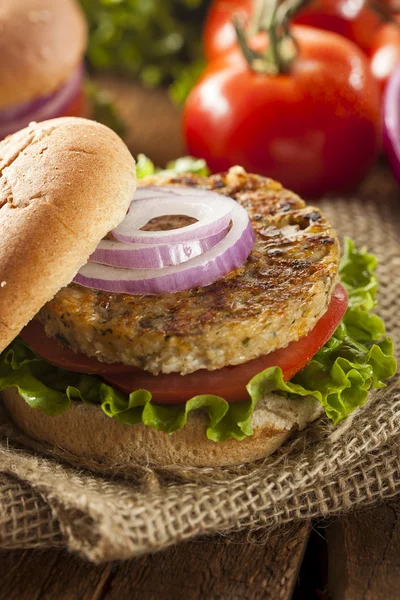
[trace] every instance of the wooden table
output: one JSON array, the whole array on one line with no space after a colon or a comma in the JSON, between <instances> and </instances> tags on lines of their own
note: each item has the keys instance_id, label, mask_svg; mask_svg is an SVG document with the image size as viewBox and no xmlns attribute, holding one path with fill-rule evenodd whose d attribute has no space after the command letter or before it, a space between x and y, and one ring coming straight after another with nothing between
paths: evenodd
<instances>
[{"instance_id":1,"label":"wooden table","mask_svg":"<svg viewBox=\"0 0 400 600\"><path fill-rule=\"evenodd\" d=\"M266 598L284 600L292 597L307 600L315 598L338 600L388 600L400 598L400 499L374 509L322 524L304 522L276 531L268 537L263 532L249 541L246 532L231 536L204 539L182 544L165 552L121 563L93 566L63 551L0 551L0 600L128 600L230 599L251 599ZM126 140L134 156L141 152L150 156L159 165L184 153L180 132L180 114L162 91L152 92L122 81L102 77L99 81L111 91L128 125Z\"/></svg>"},{"instance_id":2,"label":"wooden table","mask_svg":"<svg viewBox=\"0 0 400 600\"><path fill-rule=\"evenodd\" d=\"M320 599L345 600L394 600L400 598L400 498L373 509L324 523L295 523L266 537L264 532L249 540L247 533L198 540L181 544L164 552L123 562L94 566L64 551L0 551L0 600L210 600L257 599L286 600L292 598L304 600Z\"/></svg>"}]
</instances>

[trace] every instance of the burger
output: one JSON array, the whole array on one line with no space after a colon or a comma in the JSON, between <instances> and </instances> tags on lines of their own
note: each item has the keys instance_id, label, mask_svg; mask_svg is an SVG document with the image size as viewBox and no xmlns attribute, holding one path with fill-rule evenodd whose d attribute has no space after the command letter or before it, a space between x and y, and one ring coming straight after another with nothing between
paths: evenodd
<instances>
[{"instance_id":1,"label":"burger","mask_svg":"<svg viewBox=\"0 0 400 600\"><path fill-rule=\"evenodd\" d=\"M136 181L134 160L119 137L101 124L77 118L61 118L30 126L0 143L0 224L2 231L0 250L0 384L2 402L19 428L46 447L60 447L75 457L127 469L139 464L209 466L238 464L259 459L273 452L293 433L325 414L335 425L367 400L368 390L382 386L396 370L392 344L379 317L373 313L377 288L375 257L346 240L341 262L337 234L319 208L312 207L276 182L235 167L224 173L207 176L190 173L154 172Z\"/></svg>"},{"instance_id":2,"label":"burger","mask_svg":"<svg viewBox=\"0 0 400 600\"><path fill-rule=\"evenodd\" d=\"M32 121L41 121L64 115L82 116L85 109L83 89L83 57L87 42L87 31L85 19L77 0L2 0L0 7L0 50L2 58L0 64L0 139L25 127Z\"/></svg>"}]
</instances>

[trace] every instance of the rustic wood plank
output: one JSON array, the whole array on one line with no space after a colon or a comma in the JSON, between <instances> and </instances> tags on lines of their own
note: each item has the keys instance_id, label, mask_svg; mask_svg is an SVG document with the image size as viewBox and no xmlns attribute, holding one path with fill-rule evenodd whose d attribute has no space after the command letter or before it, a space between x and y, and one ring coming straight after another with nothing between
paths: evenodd
<instances>
[{"instance_id":1,"label":"rustic wood plank","mask_svg":"<svg viewBox=\"0 0 400 600\"><path fill-rule=\"evenodd\" d=\"M134 82L107 76L97 76L96 81L111 94L115 105L119 111L126 125L126 131L124 138L133 155L143 153L150 157L159 166L164 166L169 161L185 154L184 146L181 134L181 122L180 111L169 99L167 91L163 89L149 90Z\"/></svg>"},{"instance_id":2,"label":"rustic wood plank","mask_svg":"<svg viewBox=\"0 0 400 600\"><path fill-rule=\"evenodd\" d=\"M43 583L46 581L58 559L59 555L59 551L30 551L17 550L13 551L0 551L0 600L39 600Z\"/></svg>"},{"instance_id":3,"label":"rustic wood plank","mask_svg":"<svg viewBox=\"0 0 400 600\"><path fill-rule=\"evenodd\" d=\"M0 600L128 600L146 600L164 598L162 600L236 598L244 599L269 598L276 600L289 600L294 589L310 529L308 522L289 526L274 533L262 543L248 543L246 532L225 538L218 537L183 543L164 552L131 560L126 562L95 566L81 560L77 557L60 551L0 551Z\"/></svg>"},{"instance_id":4,"label":"rustic wood plank","mask_svg":"<svg viewBox=\"0 0 400 600\"><path fill-rule=\"evenodd\" d=\"M308 541L298 577L294 595L292 600L328 600L327 592L328 572L328 549L325 537L325 530L318 527L313 527Z\"/></svg>"},{"instance_id":5,"label":"rustic wood plank","mask_svg":"<svg viewBox=\"0 0 400 600\"><path fill-rule=\"evenodd\" d=\"M107 581L116 567L111 564L96 566L82 560L75 556L59 550L37 551L0 551L0 600L78 600L100 600L103 596Z\"/></svg>"},{"instance_id":6,"label":"rustic wood plank","mask_svg":"<svg viewBox=\"0 0 400 600\"><path fill-rule=\"evenodd\" d=\"M342 517L330 525L327 529L329 560L328 580L329 584L329 597L333 600L388 600L400 597L400 499L396 499L385 504L370 510Z\"/></svg>"},{"instance_id":7,"label":"rustic wood plank","mask_svg":"<svg viewBox=\"0 0 400 600\"><path fill-rule=\"evenodd\" d=\"M64 552L59 554L57 562L53 567L50 574L42 584L40 594L37 600L99 600L104 597L104 591L107 585L107 582L116 566L109 564L96 566L84 561L77 557Z\"/></svg>"},{"instance_id":8,"label":"rustic wood plank","mask_svg":"<svg viewBox=\"0 0 400 600\"><path fill-rule=\"evenodd\" d=\"M164 552L122 564L108 585L106 600L120 600L126 598L139 598L143 600L167 600L226 599L233 600L237 598L243 600L265 598L276 600L289 600L292 595L310 530L309 522L293 525L275 532L261 544L249 543L245 532L226 538L203 539L178 545Z\"/></svg>"}]
</instances>

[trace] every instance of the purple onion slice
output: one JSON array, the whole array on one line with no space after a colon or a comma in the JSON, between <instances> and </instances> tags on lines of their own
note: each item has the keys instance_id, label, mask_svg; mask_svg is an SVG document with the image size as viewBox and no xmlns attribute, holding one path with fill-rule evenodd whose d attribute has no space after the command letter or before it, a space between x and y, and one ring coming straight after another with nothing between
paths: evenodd
<instances>
[{"instance_id":1,"label":"purple onion slice","mask_svg":"<svg viewBox=\"0 0 400 600\"><path fill-rule=\"evenodd\" d=\"M400 65L398 65L394 71L390 78L385 92L383 106L383 142L384 148L389 164L396 179L400 184Z\"/></svg>"},{"instance_id":2,"label":"purple onion slice","mask_svg":"<svg viewBox=\"0 0 400 600\"><path fill-rule=\"evenodd\" d=\"M82 88L84 71L81 64L74 71L66 83L55 92L49 96L37 98L32 101L0 109L0 139L1 139L27 126L32 122L38 122L62 116L71 105L81 92Z\"/></svg>"},{"instance_id":3,"label":"purple onion slice","mask_svg":"<svg viewBox=\"0 0 400 600\"><path fill-rule=\"evenodd\" d=\"M110 292L137 295L154 295L166 293L173 293L197 287L210 285L242 265L248 257L255 243L255 234L247 212L242 206L234 202L234 207L231 214L232 223L231 228L224 238L211 249L193 259L175 266L158 269L122 269L103 265L90 262L83 266L73 280L83 286Z\"/></svg>"},{"instance_id":4,"label":"purple onion slice","mask_svg":"<svg viewBox=\"0 0 400 600\"><path fill-rule=\"evenodd\" d=\"M119 226L113 230L113 234L116 239L123 242L153 244L167 243L172 244L196 241L202 238L217 234L228 228L232 211L236 204L233 199L214 192L186 186L147 186L138 188L125 218ZM177 229L166 231L144 231L140 229L154 218L174 215L185 215L197 219L196 223Z\"/></svg>"},{"instance_id":5,"label":"purple onion slice","mask_svg":"<svg viewBox=\"0 0 400 600\"><path fill-rule=\"evenodd\" d=\"M100 263L104 265L134 269L147 269L162 268L177 265L183 263L196 257L207 251L213 247L224 238L227 233L227 228L218 233L194 241L171 244L170 243L158 244L134 244L120 242L116 240L110 240L106 239L101 241L92 255L89 260L92 262Z\"/></svg>"}]
</instances>

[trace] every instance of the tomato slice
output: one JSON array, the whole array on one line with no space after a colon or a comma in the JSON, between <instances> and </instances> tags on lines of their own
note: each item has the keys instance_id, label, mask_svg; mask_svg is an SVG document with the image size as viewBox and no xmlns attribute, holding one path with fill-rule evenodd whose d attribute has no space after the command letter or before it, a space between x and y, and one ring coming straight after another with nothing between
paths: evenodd
<instances>
[{"instance_id":1,"label":"tomato slice","mask_svg":"<svg viewBox=\"0 0 400 600\"><path fill-rule=\"evenodd\" d=\"M94 358L89 357L81 353L76 353L72 350L58 342L57 339L50 338L46 335L43 325L37 321L32 321L19 333L22 338L32 349L49 363L66 370L90 374L101 374L109 372L114 373L124 373L128 370L130 372L136 369L119 363L103 363ZM138 368L137 372L142 372Z\"/></svg>"},{"instance_id":2,"label":"tomato slice","mask_svg":"<svg viewBox=\"0 0 400 600\"><path fill-rule=\"evenodd\" d=\"M127 394L136 389L146 389L150 391L154 402L160 404L182 404L192 397L201 394L213 394L223 397L229 402L242 401L248 397L246 385L254 375L271 366L280 366L285 380L289 380L308 363L315 354L331 337L342 319L348 304L347 294L342 284L337 284L327 311L308 335L282 349L240 365L227 367L214 371L200 370L184 376L177 373L153 375L145 371L117 363L107 364L81 354L76 354L71 350L61 346L56 340L47 337L41 324L36 321L31 322L20 334L26 343L37 353L52 364L69 370L100 375L106 381Z\"/></svg>"}]
</instances>

